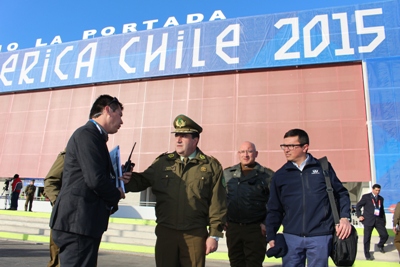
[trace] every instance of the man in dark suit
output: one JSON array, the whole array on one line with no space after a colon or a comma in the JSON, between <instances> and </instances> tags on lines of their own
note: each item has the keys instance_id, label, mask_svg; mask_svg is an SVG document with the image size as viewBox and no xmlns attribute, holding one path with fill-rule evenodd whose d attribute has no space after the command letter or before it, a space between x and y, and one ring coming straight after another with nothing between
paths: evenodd
<instances>
[{"instance_id":1,"label":"man in dark suit","mask_svg":"<svg viewBox=\"0 0 400 267\"><path fill-rule=\"evenodd\" d=\"M369 248L370 250L370 244L371 234L374 228L378 231L380 239L378 246L380 252L385 254L384 248L384 244L388 239L388 235L386 227L386 220L384 208L384 198L379 195L381 188L380 184L374 184L372 187L372 193L364 194L361 199L356 206L356 210L357 216L364 226L364 253L367 260L371 260L375 259L370 255ZM363 212L361 214L361 208L363 208Z\"/></svg>"},{"instance_id":2,"label":"man in dark suit","mask_svg":"<svg viewBox=\"0 0 400 267\"><path fill-rule=\"evenodd\" d=\"M122 105L117 99L107 95L101 95L94 103L90 111L89 120L86 124L75 131L69 140L66 149L61 189L53 207L50 224L54 241L60 250L59 255L61 267L92 267L97 265L98 251L102 235L107 229L110 214L116 211L120 199L125 197L124 192L121 187L116 188L116 180L107 145L108 135L116 133L122 124Z\"/></svg>"}]
</instances>

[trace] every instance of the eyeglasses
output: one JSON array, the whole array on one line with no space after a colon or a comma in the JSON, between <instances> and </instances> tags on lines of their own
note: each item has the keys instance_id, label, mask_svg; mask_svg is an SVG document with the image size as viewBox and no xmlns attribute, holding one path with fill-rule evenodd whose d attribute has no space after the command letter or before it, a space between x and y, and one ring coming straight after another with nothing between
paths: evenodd
<instances>
[{"instance_id":1,"label":"eyeglasses","mask_svg":"<svg viewBox=\"0 0 400 267\"><path fill-rule=\"evenodd\" d=\"M293 150L297 147L302 147L306 144L281 144L280 147L283 151L284 150L287 148L290 150Z\"/></svg>"},{"instance_id":2,"label":"eyeglasses","mask_svg":"<svg viewBox=\"0 0 400 267\"><path fill-rule=\"evenodd\" d=\"M251 154L255 152L256 151L250 150L241 150L237 152L240 154L246 154L244 153Z\"/></svg>"}]
</instances>

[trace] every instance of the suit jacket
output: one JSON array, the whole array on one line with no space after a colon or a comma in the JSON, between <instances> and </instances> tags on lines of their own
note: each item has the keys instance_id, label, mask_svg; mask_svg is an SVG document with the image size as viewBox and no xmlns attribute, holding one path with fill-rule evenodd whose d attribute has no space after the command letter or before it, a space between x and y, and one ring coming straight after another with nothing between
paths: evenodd
<instances>
[{"instance_id":1,"label":"suit jacket","mask_svg":"<svg viewBox=\"0 0 400 267\"><path fill-rule=\"evenodd\" d=\"M101 127L97 127L92 120L87 123L87 124L77 129L73 134L67 144L61 189L54 206L50 221L50 226L52 229L84 235L96 238L100 238L107 229L109 217L112 209L116 207L120 198L120 191L116 188L115 179L112 179L113 172L109 152L106 143L108 139L107 133Z\"/></svg>"},{"instance_id":2,"label":"suit jacket","mask_svg":"<svg viewBox=\"0 0 400 267\"><path fill-rule=\"evenodd\" d=\"M380 202L380 212L379 216L375 216L374 213L375 208L378 208L378 203L376 203L376 207L374 204L372 200L373 200L373 194L371 193L367 193L369 194L364 194L361 199L357 204L356 207L356 211L357 217L363 216L365 221L361 222L366 226L374 226L376 221L377 220L381 220L386 223L386 220L384 208L384 199L382 196L378 195L378 202ZM361 214L361 208L363 208L363 212Z\"/></svg>"}]
</instances>

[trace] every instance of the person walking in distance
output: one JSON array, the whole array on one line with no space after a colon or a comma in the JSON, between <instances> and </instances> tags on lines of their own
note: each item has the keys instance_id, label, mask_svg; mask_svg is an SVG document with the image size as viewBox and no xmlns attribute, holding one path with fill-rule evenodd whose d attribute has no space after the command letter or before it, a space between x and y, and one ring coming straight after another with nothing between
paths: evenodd
<instances>
[{"instance_id":1,"label":"person walking in distance","mask_svg":"<svg viewBox=\"0 0 400 267\"><path fill-rule=\"evenodd\" d=\"M226 234L229 258L231 267L261 267L265 257L266 247L266 237L265 222L267 211L266 207L269 196L269 187L270 181L274 173L271 169L261 166L256 160L258 153L254 144L247 141L242 143L237 153L240 163L228 168L224 169L224 176L227 187L227 213Z\"/></svg>"},{"instance_id":2,"label":"person walking in distance","mask_svg":"<svg viewBox=\"0 0 400 267\"><path fill-rule=\"evenodd\" d=\"M389 236L387 232L386 225L386 218L384 208L384 198L379 195L382 187L378 184L374 184L372 187L372 193L364 194L359 201L356 206L356 212L360 222L362 222L364 226L364 253L367 260L374 260L374 257L370 255L370 248L371 234L374 228L378 231L380 239L378 246L380 252L385 254L384 246Z\"/></svg>"},{"instance_id":3,"label":"person walking in distance","mask_svg":"<svg viewBox=\"0 0 400 267\"><path fill-rule=\"evenodd\" d=\"M28 210L28 206L29 204L29 211L32 212L32 206L34 198L34 195L36 190L36 186L34 185L35 181L36 180L31 180L30 184L25 188L25 195L26 199L25 204L25 211L27 211Z\"/></svg>"}]
</instances>

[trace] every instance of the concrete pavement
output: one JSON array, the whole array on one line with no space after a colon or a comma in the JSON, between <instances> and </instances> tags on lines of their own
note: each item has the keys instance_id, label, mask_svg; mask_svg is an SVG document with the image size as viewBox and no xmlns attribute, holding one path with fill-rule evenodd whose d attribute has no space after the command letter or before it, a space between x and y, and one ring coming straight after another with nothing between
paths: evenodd
<instances>
[{"instance_id":1,"label":"concrete pavement","mask_svg":"<svg viewBox=\"0 0 400 267\"><path fill-rule=\"evenodd\" d=\"M0 232L0 266L45 266L49 258L48 251L49 230L48 226L49 214L37 212L7 211L0 210L1 223ZM155 224L154 221L112 218L110 220L109 230L105 233L100 247L99 266L155 266L154 261L154 245L155 241L154 228ZM399 256L393 244L393 233L390 228L388 230L390 237L385 247L386 253L374 252L371 254L375 257L375 261L366 261L363 254L363 228L358 228L359 237L357 259L354 266L359 267L372 267L399 266ZM225 239L220 239L218 252L211 254L207 257L207 267L227 267L229 264ZM270 258L266 258L263 266L281 266L281 259ZM378 251L374 245L380 240L375 230L371 240L371 251ZM328 266L335 266L331 260ZM33 265L27 265L30 261Z\"/></svg>"}]
</instances>

